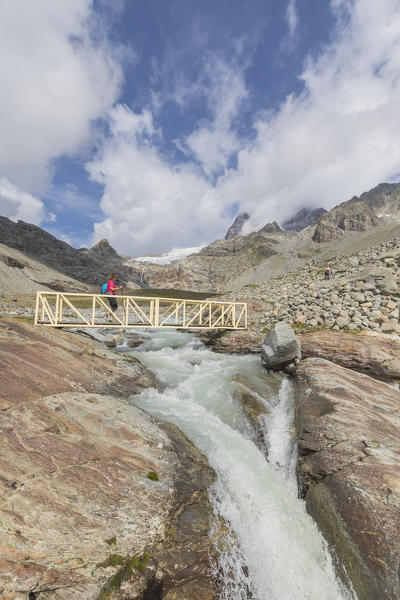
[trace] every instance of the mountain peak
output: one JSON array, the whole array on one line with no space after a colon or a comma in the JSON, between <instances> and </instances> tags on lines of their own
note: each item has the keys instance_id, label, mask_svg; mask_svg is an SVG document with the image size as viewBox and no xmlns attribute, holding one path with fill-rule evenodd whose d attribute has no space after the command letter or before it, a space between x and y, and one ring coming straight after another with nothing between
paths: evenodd
<instances>
[{"instance_id":1,"label":"mountain peak","mask_svg":"<svg viewBox=\"0 0 400 600\"><path fill-rule=\"evenodd\" d=\"M108 257L117 257L118 253L112 247L109 243L107 239L102 239L90 249L90 252L101 256Z\"/></svg>"},{"instance_id":2,"label":"mountain peak","mask_svg":"<svg viewBox=\"0 0 400 600\"><path fill-rule=\"evenodd\" d=\"M316 209L304 207L299 210L290 218L285 221L282 225L283 229L293 231L301 231L307 227L315 223L315 221L318 216L327 212L324 208L318 208Z\"/></svg>"},{"instance_id":3,"label":"mountain peak","mask_svg":"<svg viewBox=\"0 0 400 600\"><path fill-rule=\"evenodd\" d=\"M258 232L258 233L265 234L269 234L278 233L282 231L277 222L273 221L274 222L268 223L261 228Z\"/></svg>"},{"instance_id":4,"label":"mountain peak","mask_svg":"<svg viewBox=\"0 0 400 600\"><path fill-rule=\"evenodd\" d=\"M250 217L248 213L244 212L237 216L232 224L229 228L225 236L225 240L231 239L240 235L244 224Z\"/></svg>"}]
</instances>

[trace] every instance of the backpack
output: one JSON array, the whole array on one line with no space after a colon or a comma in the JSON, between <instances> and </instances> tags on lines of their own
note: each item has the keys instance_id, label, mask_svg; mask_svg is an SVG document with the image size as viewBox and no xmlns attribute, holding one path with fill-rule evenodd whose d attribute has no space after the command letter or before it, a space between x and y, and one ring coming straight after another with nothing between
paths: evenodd
<instances>
[{"instance_id":1,"label":"backpack","mask_svg":"<svg viewBox=\"0 0 400 600\"><path fill-rule=\"evenodd\" d=\"M101 294L107 294L108 282L106 283L104 283L101 288Z\"/></svg>"}]
</instances>

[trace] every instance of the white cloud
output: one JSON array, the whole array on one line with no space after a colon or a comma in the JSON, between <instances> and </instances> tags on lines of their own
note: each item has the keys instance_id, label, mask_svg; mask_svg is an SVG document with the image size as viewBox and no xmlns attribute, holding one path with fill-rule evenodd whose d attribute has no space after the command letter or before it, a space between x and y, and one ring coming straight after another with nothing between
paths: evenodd
<instances>
[{"instance_id":1,"label":"white cloud","mask_svg":"<svg viewBox=\"0 0 400 600\"><path fill-rule=\"evenodd\" d=\"M92 12L92 0L70 0L66 1L44 0L3 0L0 4L0 129L1 133L0 160L0 173L32 192L40 192L47 186L51 178L51 162L60 155L73 154L90 138L92 121L105 115L117 97L122 79L122 72L114 53L114 49L108 44L99 20Z\"/></svg>"},{"instance_id":2,"label":"white cloud","mask_svg":"<svg viewBox=\"0 0 400 600\"><path fill-rule=\"evenodd\" d=\"M154 128L149 112L135 114L126 107L118 106L110 113L112 137L105 139L101 152L87 167L92 179L103 184L105 189L100 207L107 216L105 220L95 225L94 242L105 237L122 253L139 255L149 251L157 253L171 247L192 245L193 237L202 237L206 240L215 236L223 224L216 201L208 197L209 186L193 165L175 167L166 163L157 151L153 138Z\"/></svg>"},{"instance_id":3,"label":"white cloud","mask_svg":"<svg viewBox=\"0 0 400 600\"><path fill-rule=\"evenodd\" d=\"M256 143L239 154L238 171L224 180L217 191L223 197L228 195L252 215L253 227L275 218L283 219L304 204L329 208L386 180L399 171L400 159L400 113L398 109L400 98L400 0L359 0L353 2L343 0L334 4L338 19L335 41L314 61L310 59L302 75L306 87L299 97L290 96L275 116L257 123L258 133ZM343 11L347 11L347 18L342 19Z\"/></svg>"},{"instance_id":4,"label":"white cloud","mask_svg":"<svg viewBox=\"0 0 400 600\"><path fill-rule=\"evenodd\" d=\"M34 224L39 224L45 217L45 213L43 204L40 199L30 194L13 184L6 177L0 177L0 214L14 221L21 219Z\"/></svg>"},{"instance_id":5,"label":"white cloud","mask_svg":"<svg viewBox=\"0 0 400 600\"><path fill-rule=\"evenodd\" d=\"M188 136L181 146L185 150L199 162L208 176L219 171L227 166L229 159L240 147L239 139L233 127L234 121L238 114L240 107L248 95L245 83L243 70L235 63L229 64L217 57L210 55L201 78L200 88L204 91L209 109L212 115L211 122L200 126Z\"/></svg>"},{"instance_id":6,"label":"white cloud","mask_svg":"<svg viewBox=\"0 0 400 600\"><path fill-rule=\"evenodd\" d=\"M231 219L227 209L234 204L251 215L250 226L256 228L274 219L283 220L303 205L330 207L395 176L400 169L400 0L331 0L336 22L331 44L325 47L317 58L308 60L301 75L304 85L303 93L288 97L276 113L268 112L268 105L255 122L256 138L251 142L240 140L234 129L236 115L247 94L242 74L223 67L214 69L215 81L209 78L210 106L214 106L210 122L198 124L185 142L196 161L173 167L157 150L158 142L150 112L135 114L124 106L113 111L111 123L112 134L89 168L92 177L106 188L100 207L108 217L95 227L95 240L106 236L122 252L134 254L163 251L173 247L192 246L222 236ZM200 174L199 163L207 173L223 170L214 184ZM227 156L237 150L237 168L227 168Z\"/></svg>"},{"instance_id":7,"label":"white cloud","mask_svg":"<svg viewBox=\"0 0 400 600\"><path fill-rule=\"evenodd\" d=\"M290 0L287 7L286 16L287 21L289 30L289 40L293 40L295 36L297 31L298 21L298 15L296 3L296 0Z\"/></svg>"}]
</instances>

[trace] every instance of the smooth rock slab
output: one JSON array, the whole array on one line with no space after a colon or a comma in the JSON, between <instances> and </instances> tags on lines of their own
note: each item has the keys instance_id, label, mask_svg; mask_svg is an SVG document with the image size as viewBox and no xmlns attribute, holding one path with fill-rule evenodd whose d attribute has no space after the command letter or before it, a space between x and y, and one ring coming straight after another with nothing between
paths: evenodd
<instances>
[{"instance_id":1,"label":"smooth rock slab","mask_svg":"<svg viewBox=\"0 0 400 600\"><path fill-rule=\"evenodd\" d=\"M108 350L106 346L88 337L74 333L9 321L0 320L0 410L4 410L24 400L33 399L66 391L76 391L108 394L127 397L133 393L138 393L146 388L159 385L154 376L137 361L121 360L120 356Z\"/></svg>"},{"instance_id":2,"label":"smooth rock slab","mask_svg":"<svg viewBox=\"0 0 400 600\"><path fill-rule=\"evenodd\" d=\"M400 392L384 383L318 358L311 358L303 361L297 366L296 423L299 439L299 482L306 499L307 510L314 518L349 575L360 600L398 600L400 596L399 570L400 554Z\"/></svg>"},{"instance_id":3,"label":"smooth rock slab","mask_svg":"<svg viewBox=\"0 0 400 600\"><path fill-rule=\"evenodd\" d=\"M154 377L137 361L125 361L98 342L77 334L3 321L0 326L0 595L2 600L27 600L31 591L37 600L132 600L147 597L156 575L165 592L190 582L203 592L204 600L214 599L216 588L208 557L212 553L209 536L211 512L207 490L215 477L204 458L175 427L154 420L121 398L158 384ZM126 561L141 555L145 550L151 553L144 573L136 569L125 570ZM120 590L111 589L122 569L125 575ZM152 481L146 476L151 470L157 473L160 481ZM117 555L118 565L106 564Z\"/></svg>"},{"instance_id":4,"label":"smooth rock slab","mask_svg":"<svg viewBox=\"0 0 400 600\"><path fill-rule=\"evenodd\" d=\"M308 333L298 334L302 347L302 354L304 358L317 357L326 359L347 368L355 370L385 381L400 379L400 340L386 335L373 333L363 334L352 334L329 331L315 331Z\"/></svg>"},{"instance_id":5,"label":"smooth rock slab","mask_svg":"<svg viewBox=\"0 0 400 600\"><path fill-rule=\"evenodd\" d=\"M1 537L0 554L0 589L11 598L23 594L59 589L54 598L94 598L113 572L97 566L111 554L129 555L140 554L163 532L163 526L172 503L170 491L177 459L167 435L142 411L114 398L92 394L64 393L34 401L22 402L4 412L0 426L0 455L1 459L0 508ZM160 481L155 483L146 477L151 470L157 472ZM106 541L114 538L116 543L111 545Z\"/></svg>"}]
</instances>

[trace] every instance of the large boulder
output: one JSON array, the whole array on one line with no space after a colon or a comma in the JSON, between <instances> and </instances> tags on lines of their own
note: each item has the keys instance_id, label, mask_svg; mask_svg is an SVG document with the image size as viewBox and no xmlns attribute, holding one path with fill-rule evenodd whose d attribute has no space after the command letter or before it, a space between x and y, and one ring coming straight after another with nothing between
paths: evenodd
<instances>
[{"instance_id":1,"label":"large boulder","mask_svg":"<svg viewBox=\"0 0 400 600\"><path fill-rule=\"evenodd\" d=\"M400 466L400 428L399 417L400 393L387 384L319 358L310 358L301 361L296 370L296 424L299 440L298 476L308 512L313 516L328 542L334 547L340 572L344 567L353 584L359 600L400 599L400 586L398 572L400 557L400 520L399 516L400 496L399 470Z\"/></svg>"},{"instance_id":2,"label":"large boulder","mask_svg":"<svg viewBox=\"0 0 400 600\"><path fill-rule=\"evenodd\" d=\"M385 267L374 267L369 269L365 269L363 276L364 280L368 282L372 282L382 295L399 295L399 287L394 275L392 269Z\"/></svg>"},{"instance_id":3,"label":"large boulder","mask_svg":"<svg viewBox=\"0 0 400 600\"><path fill-rule=\"evenodd\" d=\"M261 349L261 358L264 368L276 371L281 370L289 365L298 361L301 359L301 343L296 337L292 328L287 323L283 322L277 322L271 330L267 334Z\"/></svg>"}]
</instances>

